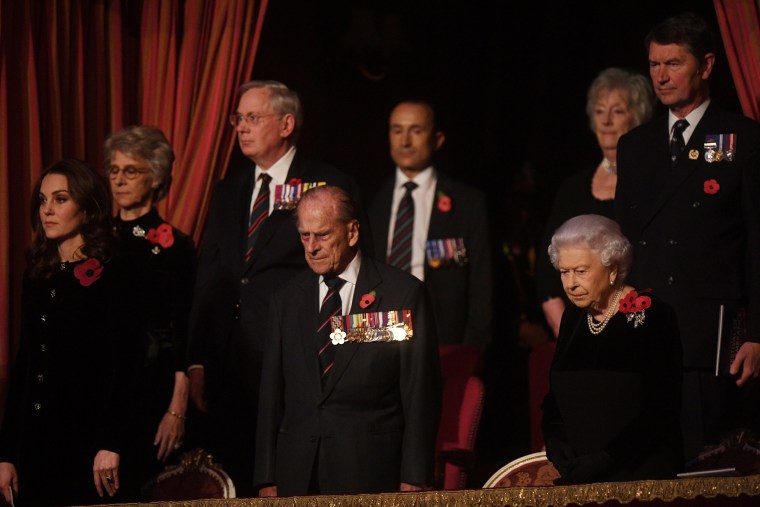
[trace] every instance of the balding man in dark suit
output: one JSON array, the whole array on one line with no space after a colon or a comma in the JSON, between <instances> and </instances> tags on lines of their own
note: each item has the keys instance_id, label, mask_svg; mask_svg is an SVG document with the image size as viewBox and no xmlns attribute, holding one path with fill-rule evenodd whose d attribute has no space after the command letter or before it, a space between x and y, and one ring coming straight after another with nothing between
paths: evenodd
<instances>
[{"instance_id":1,"label":"balding man in dark suit","mask_svg":"<svg viewBox=\"0 0 760 507\"><path fill-rule=\"evenodd\" d=\"M358 247L360 233L355 206L345 191L327 186L306 192L297 210L298 229L309 267L275 293L268 332L272 339L264 363L258 425L255 480L262 496L369 493L423 489L432 485L435 443L440 409L440 375L437 345L423 285L411 275L362 255ZM332 338L318 338L317 329L327 324ZM335 308L326 312L331 301Z\"/></svg>"}]
</instances>

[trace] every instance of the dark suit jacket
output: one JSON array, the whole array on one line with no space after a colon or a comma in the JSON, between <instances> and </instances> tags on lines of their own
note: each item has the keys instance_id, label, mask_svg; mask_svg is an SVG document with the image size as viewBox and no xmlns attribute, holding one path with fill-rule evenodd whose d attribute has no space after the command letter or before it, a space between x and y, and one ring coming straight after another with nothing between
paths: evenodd
<instances>
[{"instance_id":1,"label":"dark suit jacket","mask_svg":"<svg viewBox=\"0 0 760 507\"><path fill-rule=\"evenodd\" d=\"M253 164L242 168L233 168L214 189L199 257L188 350L190 364L203 364L206 368L206 396L212 406L214 399L230 380L244 387L253 405L257 399L261 360L266 340L263 330L268 319L270 295L306 266L304 255L292 211L274 210L261 226L250 263L246 264L244 257L254 173ZM304 182L323 181L346 189L353 198L360 203L358 187L350 176L326 164L303 160L298 151L289 169L287 179L299 178Z\"/></svg>"},{"instance_id":2,"label":"dark suit jacket","mask_svg":"<svg viewBox=\"0 0 760 507\"><path fill-rule=\"evenodd\" d=\"M491 341L492 291L492 267L489 224L484 194L478 190L457 181L438 171L437 176L436 197L441 193L451 198L451 208L447 213L438 209L436 200L432 210L427 239L463 238L469 261L466 265L432 268L426 263L424 280L430 295L440 344L472 344L485 348ZM394 181L391 177L380 189L369 209L369 217L373 235L373 244L377 258L384 260L387 249Z\"/></svg>"},{"instance_id":3,"label":"dark suit jacket","mask_svg":"<svg viewBox=\"0 0 760 507\"><path fill-rule=\"evenodd\" d=\"M307 269L275 295L271 308L270 331L272 339L263 370L256 448L255 485L277 484L279 496L307 494L315 461L320 473L320 492L329 494L396 491L400 482L432 485L434 450L440 411L440 373L437 344L429 318L426 296L422 283L411 275L365 256L362 260L351 308L353 314L389 310L411 310L414 334L410 341L383 343L347 343L337 346L335 364L323 389L321 385L315 338L319 311L318 276ZM361 296L374 290L376 299L367 309L359 307Z\"/></svg>"},{"instance_id":4,"label":"dark suit jacket","mask_svg":"<svg viewBox=\"0 0 760 507\"><path fill-rule=\"evenodd\" d=\"M675 168L670 166L667 114L635 129L620 139L618 147L618 179L615 204L615 213L624 233L634 245L634 267L630 277L636 286L650 288L676 309L683 343L685 367L713 368L715 363L720 305L724 305L726 326L722 339L728 339L728 324L738 308L746 307L748 311L748 339L760 342L760 197L760 125L745 117L723 111L712 102L695 129ZM706 135L736 133L736 152L734 160L708 163L704 158ZM714 180L721 186L716 194L705 191L705 181ZM699 153L695 160L688 157L692 149Z\"/></svg>"}]
</instances>

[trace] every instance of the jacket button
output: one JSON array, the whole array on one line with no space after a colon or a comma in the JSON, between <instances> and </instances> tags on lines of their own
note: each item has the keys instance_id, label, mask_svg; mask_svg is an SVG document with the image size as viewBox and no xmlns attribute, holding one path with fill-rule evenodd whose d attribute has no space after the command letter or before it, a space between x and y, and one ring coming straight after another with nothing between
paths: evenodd
<instances>
[{"instance_id":1,"label":"jacket button","mask_svg":"<svg viewBox=\"0 0 760 507\"><path fill-rule=\"evenodd\" d=\"M47 315L45 314L43 314L40 319L41 319L42 322L46 322L47 320Z\"/></svg>"},{"instance_id":2,"label":"jacket button","mask_svg":"<svg viewBox=\"0 0 760 507\"><path fill-rule=\"evenodd\" d=\"M243 277L240 282L243 285L245 285L249 284L250 280L246 277Z\"/></svg>"},{"instance_id":3,"label":"jacket button","mask_svg":"<svg viewBox=\"0 0 760 507\"><path fill-rule=\"evenodd\" d=\"M37 379L39 382L43 382L44 380L44 375L42 373L38 373L37 375Z\"/></svg>"},{"instance_id":4,"label":"jacket button","mask_svg":"<svg viewBox=\"0 0 760 507\"><path fill-rule=\"evenodd\" d=\"M40 346L40 350L41 352L45 352L46 350L46 344L41 344Z\"/></svg>"},{"instance_id":5,"label":"jacket button","mask_svg":"<svg viewBox=\"0 0 760 507\"><path fill-rule=\"evenodd\" d=\"M674 278L673 276L669 276L667 279L667 284L669 285L673 285L674 283Z\"/></svg>"},{"instance_id":6,"label":"jacket button","mask_svg":"<svg viewBox=\"0 0 760 507\"><path fill-rule=\"evenodd\" d=\"M670 239L669 242L670 245L674 246L678 244L677 240L673 239Z\"/></svg>"},{"instance_id":7,"label":"jacket button","mask_svg":"<svg viewBox=\"0 0 760 507\"><path fill-rule=\"evenodd\" d=\"M695 208L697 208L702 204L698 201L696 201L692 203L692 207Z\"/></svg>"},{"instance_id":8,"label":"jacket button","mask_svg":"<svg viewBox=\"0 0 760 507\"><path fill-rule=\"evenodd\" d=\"M35 403L34 406L34 410L36 411L40 411L41 409L41 404L39 403Z\"/></svg>"},{"instance_id":9,"label":"jacket button","mask_svg":"<svg viewBox=\"0 0 760 507\"><path fill-rule=\"evenodd\" d=\"M646 246L647 244L646 240L643 240L643 239L639 241L639 245L642 246Z\"/></svg>"}]
</instances>

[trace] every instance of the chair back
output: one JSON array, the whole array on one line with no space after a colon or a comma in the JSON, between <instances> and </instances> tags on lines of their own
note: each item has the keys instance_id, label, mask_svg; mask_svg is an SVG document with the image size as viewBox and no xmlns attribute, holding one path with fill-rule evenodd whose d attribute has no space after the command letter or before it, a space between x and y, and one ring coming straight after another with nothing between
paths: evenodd
<instances>
[{"instance_id":1,"label":"chair back","mask_svg":"<svg viewBox=\"0 0 760 507\"><path fill-rule=\"evenodd\" d=\"M178 501L204 499L216 499L235 498L236 494L234 484L226 472L218 465L213 462L213 457L203 449L194 449L186 453L181 457L178 465L169 465L151 481L144 486L142 490L143 501L147 502L166 501Z\"/></svg>"},{"instance_id":2,"label":"chair back","mask_svg":"<svg viewBox=\"0 0 760 507\"><path fill-rule=\"evenodd\" d=\"M487 488L530 487L553 486L554 480L561 477L547 457L545 452L537 452L520 457L505 465L492 475L482 487Z\"/></svg>"}]
</instances>

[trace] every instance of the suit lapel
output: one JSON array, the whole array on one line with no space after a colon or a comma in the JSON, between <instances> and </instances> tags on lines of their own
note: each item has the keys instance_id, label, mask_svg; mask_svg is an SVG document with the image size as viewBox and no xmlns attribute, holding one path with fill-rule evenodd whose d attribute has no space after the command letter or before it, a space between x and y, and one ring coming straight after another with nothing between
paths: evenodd
<instances>
[{"instance_id":1,"label":"suit lapel","mask_svg":"<svg viewBox=\"0 0 760 507\"><path fill-rule=\"evenodd\" d=\"M376 216L371 217L373 224L379 224L373 228L372 233L375 238L375 256L384 261L388 248L388 239L389 231L393 228L394 224L390 224L392 203L395 181L395 176L385 185L381 189L377 197L377 202L373 209Z\"/></svg>"},{"instance_id":2,"label":"suit lapel","mask_svg":"<svg viewBox=\"0 0 760 507\"><path fill-rule=\"evenodd\" d=\"M372 312L380 307L382 295L378 289L383 281L374 265L369 258L363 257L353 298L351 304L349 314ZM350 342L337 346L335 361L334 365L323 390L323 398L328 396L342 376L354 356L359 350L360 347L367 346L361 344ZM364 294L368 294L375 290L375 301L365 309L360 307L360 302Z\"/></svg>"},{"instance_id":3,"label":"suit lapel","mask_svg":"<svg viewBox=\"0 0 760 507\"><path fill-rule=\"evenodd\" d=\"M445 175L439 172L437 175L437 180L427 237L427 239L443 239L449 227L450 218L452 211L443 212L439 208L439 199L443 197L451 198L451 180ZM452 208L460 203L451 202Z\"/></svg>"},{"instance_id":4,"label":"suit lapel","mask_svg":"<svg viewBox=\"0 0 760 507\"><path fill-rule=\"evenodd\" d=\"M709 129L714 125L715 107L709 106L701 120L697 125L675 167L671 168L669 163L665 165L655 164L655 167L661 167L665 169L655 174L654 188L662 189L658 197L648 212L645 219L642 223L642 229L646 227L670 200L675 193L679 190L700 165L704 150L703 142ZM661 128L657 129L655 145L657 160L669 160L669 134L667 128L667 114L661 121ZM695 149L699 154L698 160L691 160L688 153Z\"/></svg>"},{"instance_id":5,"label":"suit lapel","mask_svg":"<svg viewBox=\"0 0 760 507\"><path fill-rule=\"evenodd\" d=\"M310 384L316 386L317 391L321 390L320 368L316 344L316 331L319 324L319 279L317 275L313 274L307 277L301 287L298 300L292 302L296 308L304 308L308 310L303 312L304 318L299 320L297 324L299 331L300 342L304 361L307 366L307 371L312 371L307 375L313 378L309 379Z\"/></svg>"}]
</instances>

